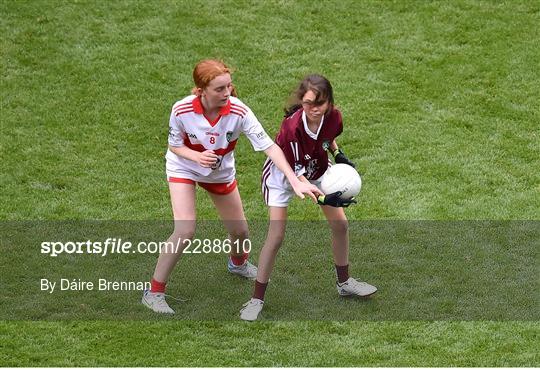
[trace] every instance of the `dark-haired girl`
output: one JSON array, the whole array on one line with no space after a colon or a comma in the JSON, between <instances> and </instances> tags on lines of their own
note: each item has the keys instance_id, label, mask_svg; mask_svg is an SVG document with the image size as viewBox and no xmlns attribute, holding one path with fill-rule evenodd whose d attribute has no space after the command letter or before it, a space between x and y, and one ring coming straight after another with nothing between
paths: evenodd
<instances>
[{"instance_id":1,"label":"dark-haired girl","mask_svg":"<svg viewBox=\"0 0 540 370\"><path fill-rule=\"evenodd\" d=\"M340 111L334 107L333 89L330 83L325 77L318 75L309 75L301 83L293 95L275 142L281 147L289 164L301 181L319 186L322 177L329 165L328 151L333 154L336 163L344 163L355 166L338 147L335 140L344 130ZM263 307L265 292L277 253L284 239L287 216L287 207L294 194L284 175L275 165L271 159L267 159L263 168L262 181L262 190L265 201L269 208L270 223L266 240L260 254L258 269L253 296L241 309L241 319L249 321L255 321ZM348 222L343 208L355 203L354 199L342 200L339 193L318 196L318 201L332 231L332 247L337 277L336 289L341 296L354 295L365 297L373 294L378 290L373 286L364 282L360 282L349 276L348 270L349 260Z\"/></svg>"}]
</instances>

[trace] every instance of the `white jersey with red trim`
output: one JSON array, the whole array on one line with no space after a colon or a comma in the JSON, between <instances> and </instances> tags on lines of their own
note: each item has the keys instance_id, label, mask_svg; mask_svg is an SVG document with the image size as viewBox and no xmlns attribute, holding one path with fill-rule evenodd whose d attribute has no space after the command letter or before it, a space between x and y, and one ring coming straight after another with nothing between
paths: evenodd
<instances>
[{"instance_id":1,"label":"white jersey with red trim","mask_svg":"<svg viewBox=\"0 0 540 370\"><path fill-rule=\"evenodd\" d=\"M186 146L193 150L199 151L212 150L219 156L218 162L211 168L206 168L193 161L178 156L169 149L166 155L166 167L167 175L171 177L186 178L196 181L212 183L226 183L232 181L235 177L234 149L241 133L245 134L250 141L255 151L262 151L274 144L273 140L268 136L261 124L250 109L237 98L230 97L227 105L221 108L218 117L213 121L207 120L200 99L196 95L191 95L174 104L171 112L169 124L169 146L178 147Z\"/></svg>"}]
</instances>

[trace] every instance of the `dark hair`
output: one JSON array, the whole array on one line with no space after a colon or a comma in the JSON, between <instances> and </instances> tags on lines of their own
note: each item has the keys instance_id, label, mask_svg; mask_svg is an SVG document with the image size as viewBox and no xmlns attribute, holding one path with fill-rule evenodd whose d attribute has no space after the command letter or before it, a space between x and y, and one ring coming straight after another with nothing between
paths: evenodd
<instances>
[{"instance_id":1,"label":"dark hair","mask_svg":"<svg viewBox=\"0 0 540 370\"><path fill-rule=\"evenodd\" d=\"M316 96L315 104L328 101L330 105L328 112L332 110L334 103L332 84L324 76L316 74L310 74L302 80L298 87L290 97L288 106L284 110L286 116L289 116L301 108L304 95L309 91L313 91Z\"/></svg>"}]
</instances>

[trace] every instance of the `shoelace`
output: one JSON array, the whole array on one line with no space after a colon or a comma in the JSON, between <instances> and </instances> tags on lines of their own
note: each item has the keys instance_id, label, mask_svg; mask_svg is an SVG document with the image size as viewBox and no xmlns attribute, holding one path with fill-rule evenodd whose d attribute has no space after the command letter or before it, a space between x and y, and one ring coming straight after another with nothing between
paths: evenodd
<instances>
[{"instance_id":1,"label":"shoelace","mask_svg":"<svg viewBox=\"0 0 540 370\"><path fill-rule=\"evenodd\" d=\"M248 306L253 303L253 305L259 305L262 303L258 301L256 302L254 302L251 300L249 301L244 304L243 305L244 308ZM263 302L264 304L264 301Z\"/></svg>"},{"instance_id":2,"label":"shoelace","mask_svg":"<svg viewBox=\"0 0 540 370\"><path fill-rule=\"evenodd\" d=\"M190 300L186 298L182 298L178 297L178 298L168 294L164 294L165 297L169 297L174 300L180 302L186 302Z\"/></svg>"}]
</instances>

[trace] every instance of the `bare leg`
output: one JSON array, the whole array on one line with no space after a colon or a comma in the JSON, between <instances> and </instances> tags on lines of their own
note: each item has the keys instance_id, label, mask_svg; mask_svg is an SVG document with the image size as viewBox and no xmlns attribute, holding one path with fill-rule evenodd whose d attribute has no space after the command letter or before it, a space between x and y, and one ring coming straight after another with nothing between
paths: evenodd
<instances>
[{"instance_id":1,"label":"bare leg","mask_svg":"<svg viewBox=\"0 0 540 370\"><path fill-rule=\"evenodd\" d=\"M320 206L327 219L331 229L332 235L332 248L335 264L339 266L344 266L349 264L349 245L348 222L343 208L339 208L328 206Z\"/></svg>"},{"instance_id":2,"label":"bare leg","mask_svg":"<svg viewBox=\"0 0 540 370\"><path fill-rule=\"evenodd\" d=\"M160 282L167 282L171 273L180 257L187 244L179 243L179 240L188 240L192 238L195 232L195 219L196 215L195 208L195 185L180 183L169 183L170 193L174 219L174 231L167 241L170 245L179 246L178 250L170 250L162 251L158 259L154 273L153 278Z\"/></svg>"},{"instance_id":3,"label":"bare leg","mask_svg":"<svg viewBox=\"0 0 540 370\"><path fill-rule=\"evenodd\" d=\"M276 257L279 249L281 246L284 239L287 219L287 207L269 207L269 214L270 222L267 237L259 257L258 268L257 281L261 283L267 283L274 266Z\"/></svg>"},{"instance_id":4,"label":"bare leg","mask_svg":"<svg viewBox=\"0 0 540 370\"><path fill-rule=\"evenodd\" d=\"M235 190L230 193L225 195L221 195L210 193L209 194L229 234L233 248L231 248L231 256L242 256L244 252L242 249L245 240L249 238L249 228L244 213L242 203L238 189L237 187ZM237 250L233 247L238 246Z\"/></svg>"},{"instance_id":5,"label":"bare leg","mask_svg":"<svg viewBox=\"0 0 540 370\"><path fill-rule=\"evenodd\" d=\"M338 208L327 206L321 206L322 209L330 225L332 232L332 247L336 268L337 282L336 286L339 295L344 296L356 295L362 297L368 297L378 291L377 288L365 282L361 282L349 276L348 270L349 258L349 247L348 222L343 208Z\"/></svg>"}]
</instances>

